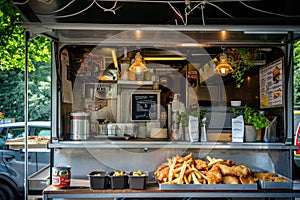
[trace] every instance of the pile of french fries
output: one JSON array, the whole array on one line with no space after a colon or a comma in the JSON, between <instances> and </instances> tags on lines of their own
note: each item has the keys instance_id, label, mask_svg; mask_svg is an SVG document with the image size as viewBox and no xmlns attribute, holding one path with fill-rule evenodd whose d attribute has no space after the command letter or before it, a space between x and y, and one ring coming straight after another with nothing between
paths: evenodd
<instances>
[{"instance_id":1,"label":"pile of french fries","mask_svg":"<svg viewBox=\"0 0 300 200\"><path fill-rule=\"evenodd\" d=\"M208 183L208 179L205 174L200 171L196 169L194 160L192 156L192 153L191 153L184 157L178 156L179 155L167 159L169 168L168 172L168 176L164 178L163 179L161 183L164 184L206 184ZM208 166L212 166L215 163L224 161L221 159L212 158L208 156L207 155L208 162L209 160ZM155 173L156 177L157 176L159 172L157 170Z\"/></svg>"}]
</instances>

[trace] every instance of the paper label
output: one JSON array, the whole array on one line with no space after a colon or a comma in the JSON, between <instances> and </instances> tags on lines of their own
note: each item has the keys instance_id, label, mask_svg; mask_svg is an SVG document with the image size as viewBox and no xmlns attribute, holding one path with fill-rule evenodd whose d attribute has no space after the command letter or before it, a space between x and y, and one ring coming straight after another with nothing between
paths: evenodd
<instances>
[{"instance_id":1,"label":"paper label","mask_svg":"<svg viewBox=\"0 0 300 200\"><path fill-rule=\"evenodd\" d=\"M190 141L193 142L198 142L199 140L199 133L198 128L199 122L198 117L189 116L189 131Z\"/></svg>"}]
</instances>

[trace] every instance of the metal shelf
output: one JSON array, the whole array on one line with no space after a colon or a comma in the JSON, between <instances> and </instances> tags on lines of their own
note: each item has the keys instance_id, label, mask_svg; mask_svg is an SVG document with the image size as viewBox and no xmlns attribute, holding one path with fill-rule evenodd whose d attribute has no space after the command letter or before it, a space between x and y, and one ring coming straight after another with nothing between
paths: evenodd
<instances>
[{"instance_id":1,"label":"metal shelf","mask_svg":"<svg viewBox=\"0 0 300 200\"><path fill-rule=\"evenodd\" d=\"M193 149L199 149L197 148L206 149L232 149L251 150L255 149L260 150L296 150L298 146L288 145L281 143L237 143L225 142L227 143L219 142L198 142L194 143L186 142L162 141L152 141L146 140L140 141L142 140L131 141L125 140L127 141L112 140L107 139L99 141L59 141L48 144L48 148L92 148L105 149L109 148L109 149L113 148L134 149L145 149L145 150L153 148L157 148L188 149L186 148Z\"/></svg>"},{"instance_id":2,"label":"metal shelf","mask_svg":"<svg viewBox=\"0 0 300 200\"><path fill-rule=\"evenodd\" d=\"M152 81L138 81L122 80L118 80L118 81L117 83L121 85L133 85L137 86L138 84L138 86L143 85L152 85L155 83Z\"/></svg>"}]
</instances>

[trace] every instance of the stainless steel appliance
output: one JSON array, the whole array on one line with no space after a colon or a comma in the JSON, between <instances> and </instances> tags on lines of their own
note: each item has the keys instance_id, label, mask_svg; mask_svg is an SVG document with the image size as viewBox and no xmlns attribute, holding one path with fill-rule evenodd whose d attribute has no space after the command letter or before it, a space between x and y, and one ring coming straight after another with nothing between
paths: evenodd
<instances>
[{"instance_id":1,"label":"stainless steel appliance","mask_svg":"<svg viewBox=\"0 0 300 200\"><path fill-rule=\"evenodd\" d=\"M71 132L70 139L73 140L85 140L89 139L90 131L90 115L89 113L81 112L70 113L71 125Z\"/></svg>"}]
</instances>

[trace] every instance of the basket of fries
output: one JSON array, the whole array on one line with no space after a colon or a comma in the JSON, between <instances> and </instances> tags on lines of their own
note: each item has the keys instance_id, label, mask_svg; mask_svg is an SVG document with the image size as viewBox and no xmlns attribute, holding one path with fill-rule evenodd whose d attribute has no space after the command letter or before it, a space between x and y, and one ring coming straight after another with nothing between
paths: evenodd
<instances>
[{"instance_id":1,"label":"basket of fries","mask_svg":"<svg viewBox=\"0 0 300 200\"><path fill-rule=\"evenodd\" d=\"M209 156L206 157L207 160L193 158L192 153L191 153L183 157L178 155L167 159L168 161L164 163L154 172L154 176L155 176L159 184L159 188L163 190L217 190L215 189L224 190L257 190L257 186L258 178L254 177L251 169L244 165L238 165L231 160L227 160L212 158Z\"/></svg>"},{"instance_id":2,"label":"basket of fries","mask_svg":"<svg viewBox=\"0 0 300 200\"><path fill-rule=\"evenodd\" d=\"M116 170L114 171L109 174L111 189L124 189L128 188L128 177L127 173L123 172L125 171L120 171Z\"/></svg>"},{"instance_id":3,"label":"basket of fries","mask_svg":"<svg viewBox=\"0 0 300 200\"><path fill-rule=\"evenodd\" d=\"M91 172L88 176L90 181L90 188L93 189L104 189L108 188L108 175L107 177L108 173L105 171L95 171Z\"/></svg>"},{"instance_id":4,"label":"basket of fries","mask_svg":"<svg viewBox=\"0 0 300 200\"><path fill-rule=\"evenodd\" d=\"M132 189L140 189L142 190L146 188L147 179L148 177L148 173L144 172L143 172L140 170L136 171L134 171L130 173L129 173L128 177L129 177L128 183L129 181L129 188Z\"/></svg>"}]
</instances>

